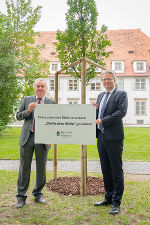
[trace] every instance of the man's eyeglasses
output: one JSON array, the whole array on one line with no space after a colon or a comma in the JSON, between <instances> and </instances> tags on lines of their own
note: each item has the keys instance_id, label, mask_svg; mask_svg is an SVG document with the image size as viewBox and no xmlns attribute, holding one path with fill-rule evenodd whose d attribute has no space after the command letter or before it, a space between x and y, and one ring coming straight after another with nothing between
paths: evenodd
<instances>
[{"instance_id":1,"label":"man's eyeglasses","mask_svg":"<svg viewBox=\"0 0 150 225\"><path fill-rule=\"evenodd\" d=\"M102 79L102 81L112 81L114 79L110 78L106 78L108 79Z\"/></svg>"},{"instance_id":2,"label":"man's eyeglasses","mask_svg":"<svg viewBox=\"0 0 150 225\"><path fill-rule=\"evenodd\" d=\"M45 88L45 86L43 85L37 85L36 88Z\"/></svg>"}]
</instances>

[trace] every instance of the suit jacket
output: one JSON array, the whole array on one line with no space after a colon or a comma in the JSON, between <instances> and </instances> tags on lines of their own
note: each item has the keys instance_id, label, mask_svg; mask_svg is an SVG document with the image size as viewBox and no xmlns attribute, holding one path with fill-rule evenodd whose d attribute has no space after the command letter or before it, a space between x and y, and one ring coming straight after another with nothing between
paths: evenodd
<instances>
[{"instance_id":1,"label":"suit jacket","mask_svg":"<svg viewBox=\"0 0 150 225\"><path fill-rule=\"evenodd\" d=\"M32 96L26 96L23 100L22 104L19 109L17 113L16 112L16 116L17 120L24 120L24 122L21 133L20 137L20 141L19 142L20 146L24 146L26 143L29 137L30 133L31 129L32 130L34 115L34 111L32 111L29 115L28 111L28 107L31 102L36 102L36 96L34 95ZM56 102L46 97L45 96L44 103L45 104L55 104Z\"/></svg>"},{"instance_id":2,"label":"suit jacket","mask_svg":"<svg viewBox=\"0 0 150 225\"><path fill-rule=\"evenodd\" d=\"M124 132L122 118L126 115L127 111L128 103L127 93L125 91L119 90L116 87L108 100L105 110L103 115L102 122L104 129L104 139L109 140L123 140L124 138ZM102 100L103 96L106 92L102 92L102 93L98 95L97 102L98 107L96 111L96 116L98 119L99 108L101 100ZM96 131L98 138L98 127Z\"/></svg>"}]
</instances>

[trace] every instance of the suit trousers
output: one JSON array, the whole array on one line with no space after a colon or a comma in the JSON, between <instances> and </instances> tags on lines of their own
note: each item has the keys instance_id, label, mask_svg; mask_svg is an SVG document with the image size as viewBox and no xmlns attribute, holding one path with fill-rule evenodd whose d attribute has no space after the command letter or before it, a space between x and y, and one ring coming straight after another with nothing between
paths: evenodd
<instances>
[{"instance_id":1,"label":"suit trousers","mask_svg":"<svg viewBox=\"0 0 150 225\"><path fill-rule=\"evenodd\" d=\"M32 193L35 197L41 196L42 195L41 191L45 185L46 181L46 164L48 151L45 145L46 144L34 144L34 133L31 132L28 139L27 143L23 146L20 147L20 163L18 179L17 183L18 193L16 196L18 200L25 200L27 197L26 193L28 189L30 180L31 167L32 159L34 151L35 149L36 165L36 181L35 186Z\"/></svg>"},{"instance_id":2,"label":"suit trousers","mask_svg":"<svg viewBox=\"0 0 150 225\"><path fill-rule=\"evenodd\" d=\"M122 166L122 158L123 144L123 140L117 140L113 141L109 140L105 140L104 134L99 131L98 136L97 145L100 159L102 172L104 181L105 192L106 190L105 198L113 202L111 203L115 205L120 205L121 203L123 193L124 189L124 176Z\"/></svg>"}]
</instances>

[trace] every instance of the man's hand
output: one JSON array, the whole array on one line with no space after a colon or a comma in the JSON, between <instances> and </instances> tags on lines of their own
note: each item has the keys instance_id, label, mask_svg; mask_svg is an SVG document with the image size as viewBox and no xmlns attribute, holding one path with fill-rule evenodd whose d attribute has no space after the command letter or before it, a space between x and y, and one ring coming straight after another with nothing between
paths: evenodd
<instances>
[{"instance_id":1,"label":"man's hand","mask_svg":"<svg viewBox=\"0 0 150 225\"><path fill-rule=\"evenodd\" d=\"M103 124L102 123L101 119L97 119L96 122L97 126L99 124Z\"/></svg>"},{"instance_id":2,"label":"man's hand","mask_svg":"<svg viewBox=\"0 0 150 225\"><path fill-rule=\"evenodd\" d=\"M98 106L96 103L92 103L93 106L96 106L96 110Z\"/></svg>"},{"instance_id":3,"label":"man's hand","mask_svg":"<svg viewBox=\"0 0 150 225\"><path fill-rule=\"evenodd\" d=\"M35 108L37 104L34 102L33 102L29 104L28 109L28 113L31 113Z\"/></svg>"},{"instance_id":4,"label":"man's hand","mask_svg":"<svg viewBox=\"0 0 150 225\"><path fill-rule=\"evenodd\" d=\"M45 144L45 146L50 147L51 147L51 144Z\"/></svg>"}]
</instances>

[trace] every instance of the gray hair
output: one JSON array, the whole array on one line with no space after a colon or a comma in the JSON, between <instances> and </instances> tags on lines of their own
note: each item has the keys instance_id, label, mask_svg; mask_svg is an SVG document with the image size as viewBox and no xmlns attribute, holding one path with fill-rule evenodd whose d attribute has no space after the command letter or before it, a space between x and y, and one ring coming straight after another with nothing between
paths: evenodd
<instances>
[{"instance_id":1,"label":"gray hair","mask_svg":"<svg viewBox=\"0 0 150 225\"><path fill-rule=\"evenodd\" d=\"M101 79L103 75L107 74L111 74L114 80L116 81L116 75L115 71L111 70L103 70L101 74L102 74Z\"/></svg>"},{"instance_id":2,"label":"gray hair","mask_svg":"<svg viewBox=\"0 0 150 225\"><path fill-rule=\"evenodd\" d=\"M36 82L40 81L44 81L46 85L47 88L47 84L46 79L42 78L37 78L34 82L33 87L35 87Z\"/></svg>"}]
</instances>

